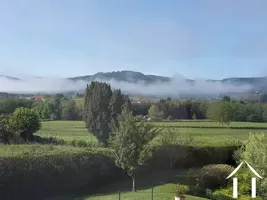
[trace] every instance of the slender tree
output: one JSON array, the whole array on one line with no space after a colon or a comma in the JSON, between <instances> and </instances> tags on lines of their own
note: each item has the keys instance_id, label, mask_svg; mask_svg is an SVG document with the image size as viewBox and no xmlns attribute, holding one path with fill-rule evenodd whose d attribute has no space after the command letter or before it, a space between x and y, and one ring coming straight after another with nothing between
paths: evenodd
<instances>
[{"instance_id":1,"label":"slender tree","mask_svg":"<svg viewBox=\"0 0 267 200\"><path fill-rule=\"evenodd\" d=\"M119 121L119 126L114 128L110 137L109 142L110 146L113 150L115 162L117 166L123 169L132 179L132 191L135 192L136 190L136 171L139 166L143 165L148 158L152 155L152 151L151 142L159 133L159 129L156 128L152 125L142 121L137 123L136 124L135 119L131 112L129 112L124 108L122 116L123 116L121 121Z\"/></svg>"}]
</instances>

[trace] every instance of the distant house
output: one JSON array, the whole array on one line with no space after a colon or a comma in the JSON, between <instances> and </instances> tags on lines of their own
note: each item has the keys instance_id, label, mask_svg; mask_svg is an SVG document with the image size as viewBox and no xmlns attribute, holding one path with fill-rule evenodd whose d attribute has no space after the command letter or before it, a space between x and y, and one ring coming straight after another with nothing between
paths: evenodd
<instances>
[{"instance_id":1,"label":"distant house","mask_svg":"<svg viewBox=\"0 0 267 200\"><path fill-rule=\"evenodd\" d=\"M44 101L44 97L42 96L32 96L31 99L35 100L39 100Z\"/></svg>"}]
</instances>

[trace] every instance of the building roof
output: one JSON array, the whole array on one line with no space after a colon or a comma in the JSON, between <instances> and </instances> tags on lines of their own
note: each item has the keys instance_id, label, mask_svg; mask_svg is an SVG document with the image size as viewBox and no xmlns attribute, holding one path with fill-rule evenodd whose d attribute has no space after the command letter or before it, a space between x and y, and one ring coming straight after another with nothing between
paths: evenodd
<instances>
[{"instance_id":1,"label":"building roof","mask_svg":"<svg viewBox=\"0 0 267 200\"><path fill-rule=\"evenodd\" d=\"M33 96L30 98L39 99L43 99L43 96Z\"/></svg>"}]
</instances>

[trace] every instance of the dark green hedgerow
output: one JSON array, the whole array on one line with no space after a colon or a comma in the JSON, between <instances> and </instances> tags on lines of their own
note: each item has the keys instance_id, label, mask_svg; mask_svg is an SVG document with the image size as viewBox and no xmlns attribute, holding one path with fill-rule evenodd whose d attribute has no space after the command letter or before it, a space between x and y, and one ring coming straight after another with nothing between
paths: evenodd
<instances>
[{"instance_id":1,"label":"dark green hedgerow","mask_svg":"<svg viewBox=\"0 0 267 200\"><path fill-rule=\"evenodd\" d=\"M78 150L71 152L58 151L45 153L40 155L20 154L0 158L0 193L3 199L17 199L20 197L24 196L28 199L37 199L43 196L58 194L60 194L64 192L77 191L86 186L92 190L96 187L106 184L115 177L118 179L121 175L121 171L116 168L113 161L109 158L110 151L101 149L103 150ZM86 191L90 194L90 189Z\"/></svg>"}]
</instances>

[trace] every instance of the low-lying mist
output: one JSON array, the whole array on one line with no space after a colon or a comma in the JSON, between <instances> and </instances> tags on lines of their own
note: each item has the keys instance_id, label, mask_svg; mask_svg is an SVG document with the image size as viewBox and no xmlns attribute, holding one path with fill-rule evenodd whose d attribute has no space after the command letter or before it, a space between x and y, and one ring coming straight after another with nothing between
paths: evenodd
<instances>
[{"instance_id":1,"label":"low-lying mist","mask_svg":"<svg viewBox=\"0 0 267 200\"><path fill-rule=\"evenodd\" d=\"M126 82L122 82L114 80L107 81L103 80L98 80L96 81L106 82L110 84L113 88L120 89L125 93L134 94L138 94L158 96L166 96L191 95L213 95L229 93L240 93L245 92L253 88L251 85L240 85L228 84L219 82L212 82L200 79L195 80L194 84L188 82L185 78L179 77L172 77L171 82L158 82L151 84L146 84L141 81L136 83ZM46 78L28 77L21 80L14 80L4 77L0 77L0 92L21 93L38 93L36 92L45 93L55 93L75 91L84 91L88 82L82 81L73 81L68 79L56 78Z\"/></svg>"}]
</instances>

